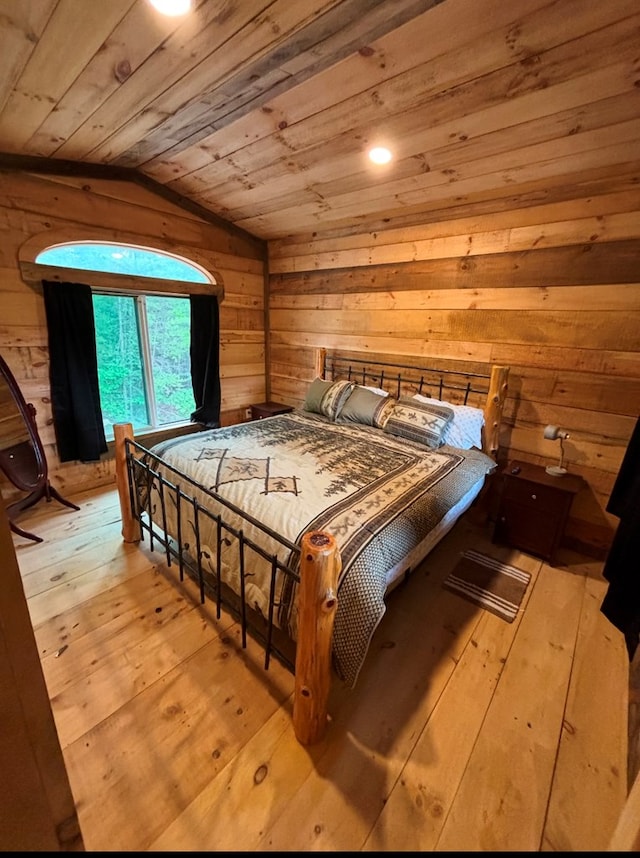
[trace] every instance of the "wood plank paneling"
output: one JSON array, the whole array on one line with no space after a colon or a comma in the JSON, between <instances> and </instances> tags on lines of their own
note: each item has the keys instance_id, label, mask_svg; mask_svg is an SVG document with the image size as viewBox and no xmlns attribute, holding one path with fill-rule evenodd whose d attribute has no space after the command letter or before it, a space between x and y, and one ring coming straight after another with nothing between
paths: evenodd
<instances>
[{"instance_id":1,"label":"wood plank paneling","mask_svg":"<svg viewBox=\"0 0 640 858\"><path fill-rule=\"evenodd\" d=\"M568 220L555 220L551 222L517 225L515 215L510 213L510 225L500 226L507 219L503 216L491 218L491 232L482 232L472 224L468 232L446 235L446 229L460 229L460 224L428 225L420 238L413 229L392 232L400 235L396 244L390 243L380 246L374 234L372 245L360 247L360 257L356 254L355 240L351 241L346 259L348 266L383 264L460 256L473 257L494 252L500 246L503 252L527 251L532 248L561 247L572 245L589 245L595 242L634 239L639 227L637 211L623 211L591 217L575 216ZM290 266L296 265L302 270L341 267L341 254L335 247L326 254L315 252L302 259L289 255L287 261ZM270 270L273 274L296 270L270 254ZM637 206L637 195L627 195L629 207ZM424 238L430 232L435 235L431 238ZM288 248L291 255L294 249Z\"/></svg>"},{"instance_id":2,"label":"wood plank paneling","mask_svg":"<svg viewBox=\"0 0 640 858\"><path fill-rule=\"evenodd\" d=\"M326 271L308 270L294 274L271 275L270 286L272 293L316 293L413 290L423 288L437 289L528 287L540 287L568 285L638 283L638 259L640 255L640 239L626 241L580 244L571 246L539 249L532 247L512 253L499 252L431 259L388 265L347 266L344 256L337 268Z\"/></svg>"},{"instance_id":3,"label":"wood plank paneling","mask_svg":"<svg viewBox=\"0 0 640 858\"><path fill-rule=\"evenodd\" d=\"M180 193L196 216L203 211L264 239L285 238L297 232L369 231L478 213L502 212L538 203L586 197L599 181L620 189L638 160L637 49L640 18L635 0L611 0L605 5L586 0L515 0L507 5L496 0L322 0L316 3L285 0L250 0L221 7L215 0L198 0L188 16L173 18L159 16L146 0L114 0L107 15L74 0L40 1L26 14L18 0L8 0L0 25L0 37L8 48L0 64L6 75L0 90L0 147L4 160L29 157L38 169L55 164L82 189L78 164L95 179L111 168L117 183L131 173L140 186L155 180L173 205ZM374 167L365 155L372 145L389 145L394 157L387 166ZM68 55L58 51L61 34L82 46ZM122 203L132 199L120 189Z\"/></svg>"},{"instance_id":4,"label":"wood plank paneling","mask_svg":"<svg viewBox=\"0 0 640 858\"><path fill-rule=\"evenodd\" d=\"M46 28L37 41L16 87L12 92L0 116L0 135L9 142L4 148L10 151L19 151L88 62L101 46L103 39L100 23L104 23L110 32L135 0L113 0L105 10L98 5L87 6L81 15L77 14L74 4L64 0L55 6ZM60 44L74 45L64 62L60 62ZM34 92L41 92L43 97L33 98Z\"/></svg>"},{"instance_id":5,"label":"wood plank paneling","mask_svg":"<svg viewBox=\"0 0 640 858\"><path fill-rule=\"evenodd\" d=\"M486 230L492 231L503 230L510 234L512 230L523 227L536 227L545 233L549 226L557 222L579 222L586 218L601 220L607 215L637 211L640 195L630 173L628 189L604 191L602 187L592 196L582 196L557 202L529 204L526 208L511 206L507 209L480 216L458 217L447 220L440 218L430 222L392 228L387 226L379 232L364 232L357 230L345 230L335 234L316 233L312 234L296 233L286 238L269 242L270 272L274 274L289 270L306 270L318 266L319 255L326 251L333 253L336 259L341 250L367 249L371 251L401 249L404 244L437 239L448 239L461 235L467 237L470 246L465 252L474 252L474 241L468 237ZM299 257L313 256L313 264L305 264ZM409 261L413 258L405 253L396 260ZM617 184L610 178L611 185ZM373 259L367 258L366 265Z\"/></svg>"},{"instance_id":6,"label":"wood plank paneling","mask_svg":"<svg viewBox=\"0 0 640 858\"><path fill-rule=\"evenodd\" d=\"M0 170L0 193L10 208L37 218L43 218L45 222L42 230L51 229L53 225L69 230L77 236L78 231L96 230L107 240L136 243L136 237L145 236L147 241L169 242L180 253L179 247L188 247L196 254L209 243L219 252L258 260L263 256L256 248L256 244L222 228L189 217L181 218L168 214L162 207L158 210L150 207L147 193L141 193L139 202L129 193L126 200L117 202L106 194L93 195L93 186L100 188L105 181L91 180L78 189L58 181L54 177ZM41 231L34 228L33 235Z\"/></svg>"},{"instance_id":7,"label":"wood plank paneling","mask_svg":"<svg viewBox=\"0 0 640 858\"><path fill-rule=\"evenodd\" d=\"M505 364L511 366L500 455L546 464L558 451L543 439L543 426L554 422L571 432L566 448L569 469L584 476L589 488L576 498L567 532L567 541L588 546L599 556L606 550L618 521L604 509L640 404L640 195L635 189L491 214L361 233L319 234L317 239L299 232L270 244L270 375L273 396L293 405L301 402L312 373L308 357L315 346L447 360Z\"/></svg>"}]
</instances>

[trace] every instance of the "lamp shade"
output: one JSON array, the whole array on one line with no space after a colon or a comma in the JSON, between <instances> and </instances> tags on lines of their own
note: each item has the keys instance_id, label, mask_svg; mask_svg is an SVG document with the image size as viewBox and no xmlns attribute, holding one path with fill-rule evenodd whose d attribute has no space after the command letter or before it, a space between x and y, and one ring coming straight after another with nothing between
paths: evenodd
<instances>
[{"instance_id":1,"label":"lamp shade","mask_svg":"<svg viewBox=\"0 0 640 858\"><path fill-rule=\"evenodd\" d=\"M559 428L558 426L552 425L547 425L544 430L544 439L551 440L566 439L570 437L568 432Z\"/></svg>"}]
</instances>

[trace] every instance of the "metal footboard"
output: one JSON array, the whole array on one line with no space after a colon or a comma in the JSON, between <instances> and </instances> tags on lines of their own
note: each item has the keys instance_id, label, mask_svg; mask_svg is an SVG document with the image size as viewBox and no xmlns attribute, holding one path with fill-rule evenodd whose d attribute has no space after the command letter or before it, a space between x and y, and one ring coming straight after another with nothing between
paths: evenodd
<instances>
[{"instance_id":1,"label":"metal footboard","mask_svg":"<svg viewBox=\"0 0 640 858\"><path fill-rule=\"evenodd\" d=\"M265 648L264 668L268 670L272 654L293 673L295 666L295 644L275 621L280 603L277 599L279 576L284 576L289 590L300 581L299 572L300 548L215 492L207 489L159 458L151 451L131 439L126 439L126 461L131 511L140 528L140 540L148 539L150 550L162 549L167 565L178 564L180 581L184 581L185 571L198 586L201 604L208 597L215 602L218 619L223 608L241 623L242 647L246 648L248 632ZM247 604L245 586L247 577L251 575L251 564L258 556L270 565L270 590L267 616ZM235 541L238 553L238 580L231 586L222 579L222 546L231 546ZM215 534L215 559L206 554L209 567L213 566L213 574L203 566L203 550L200 537L203 518L214 524ZM233 516L261 531L277 544L276 553L269 553L245 533L244 528L229 522ZM185 549L183 525L187 509L194 528L195 545ZM170 533L167 510L170 503L175 509L175 533Z\"/></svg>"}]
</instances>

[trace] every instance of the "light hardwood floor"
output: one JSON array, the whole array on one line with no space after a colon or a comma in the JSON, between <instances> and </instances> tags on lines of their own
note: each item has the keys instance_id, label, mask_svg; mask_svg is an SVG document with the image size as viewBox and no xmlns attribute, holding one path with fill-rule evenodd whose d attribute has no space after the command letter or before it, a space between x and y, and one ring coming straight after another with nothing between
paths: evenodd
<instances>
[{"instance_id":1,"label":"light hardwood floor","mask_svg":"<svg viewBox=\"0 0 640 858\"><path fill-rule=\"evenodd\" d=\"M600 562L564 551L557 567L491 542L489 528L471 511L392 595L355 690L333 683L328 733L322 743L307 749L296 742L291 724L293 677L275 661L265 674L260 649L252 641L242 650L236 623L199 604L194 585L180 585L159 554L122 542L116 488L75 495L80 513L45 502L24 514L20 524L44 537L43 544L14 539L35 634L87 850L424 850L601 850L607 847L626 797L628 665L622 637L598 611L605 589ZM520 616L510 624L441 588L460 551L473 546L533 573Z\"/></svg>"}]
</instances>

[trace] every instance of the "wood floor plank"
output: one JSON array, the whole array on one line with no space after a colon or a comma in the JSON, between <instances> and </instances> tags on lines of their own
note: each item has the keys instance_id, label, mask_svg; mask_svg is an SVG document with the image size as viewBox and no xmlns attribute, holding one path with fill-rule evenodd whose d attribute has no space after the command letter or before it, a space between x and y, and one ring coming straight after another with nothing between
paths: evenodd
<instances>
[{"instance_id":1,"label":"wood floor plank","mask_svg":"<svg viewBox=\"0 0 640 858\"><path fill-rule=\"evenodd\" d=\"M358 850L362 848L423 728L456 668L462 653L475 632L483 614L440 587L446 569L433 570L431 577L420 573L420 567L406 585L402 605L392 605L377 632L363 671L353 693L334 695L334 718L326 751L276 822L260 841L259 848L269 850ZM450 570L459 551L441 552Z\"/></svg>"},{"instance_id":2,"label":"wood floor plank","mask_svg":"<svg viewBox=\"0 0 640 858\"><path fill-rule=\"evenodd\" d=\"M70 535L84 531L89 527L97 525L102 517L116 522L119 518L119 502L116 494L110 491L105 492L104 488L70 495L67 499L81 508L77 511L54 500L47 502L43 500L22 512L16 519L16 523L23 529L43 538L42 544L22 538L16 539L16 551L27 559L41 555L46 555L47 548L50 544L49 536L54 534L58 540L62 534Z\"/></svg>"},{"instance_id":3,"label":"wood floor plank","mask_svg":"<svg viewBox=\"0 0 640 858\"><path fill-rule=\"evenodd\" d=\"M90 564L96 567L105 561L104 552L108 550L121 553L128 547L121 539L119 522L114 518L110 521L105 522L97 537L94 529L88 528L55 542L42 543L28 548L29 554L26 558L19 552L18 559L22 569L24 565L23 580L28 599L36 593L56 587L60 581L59 575L64 573L66 578L85 573Z\"/></svg>"},{"instance_id":4,"label":"wood floor plank","mask_svg":"<svg viewBox=\"0 0 640 858\"><path fill-rule=\"evenodd\" d=\"M257 739L244 748L222 784L215 780L153 845L153 849L233 849L234 837L225 820L228 807L235 818L241 813L244 849L253 850L359 849L393 781L393 768L410 752L426 709L432 709L459 656L457 648L470 638L481 617L467 603L454 599L454 611L444 612L441 603L450 601L452 595L440 587L441 580L460 550L448 544L432 560L430 569L419 568L403 588L413 596L388 610L372 641L373 658L367 660L354 690L335 682L328 707L333 717L323 742L306 750L297 745L291 726L283 731L277 722L268 724ZM256 789L252 782L257 751L268 768L268 775L260 780L259 806L269 808L268 820L247 805L247 791ZM417 664L408 682L407 657ZM356 801L345 803L345 795L358 796Z\"/></svg>"},{"instance_id":5,"label":"wood floor plank","mask_svg":"<svg viewBox=\"0 0 640 858\"><path fill-rule=\"evenodd\" d=\"M113 637L106 637L94 651L96 661L90 673L85 673L51 697L55 720L63 749L69 744L129 702L147 687L160 679L199 649L218 636L212 615L207 615L208 608L199 609L192 604L175 616L164 626L141 638L137 628L132 626ZM47 681L51 659L43 661L43 670ZM56 671L58 682L62 681Z\"/></svg>"},{"instance_id":6,"label":"wood floor plank","mask_svg":"<svg viewBox=\"0 0 640 858\"><path fill-rule=\"evenodd\" d=\"M606 851L627 795L626 767L628 695L620 692L627 688L628 678L625 668L626 650L623 637L615 632L599 609L606 590L606 582L587 576L577 646L553 785L551 791L543 847L544 851ZM597 815L592 812L593 806L599 807Z\"/></svg>"},{"instance_id":7,"label":"wood floor plank","mask_svg":"<svg viewBox=\"0 0 640 858\"><path fill-rule=\"evenodd\" d=\"M487 713L480 736L474 747L458 791L436 846L437 851L498 851L508 849L516 851L538 851L540 847L575 645L584 580L581 576L566 575L543 565L537 577L515 641ZM537 645L540 640L545 642L544 648Z\"/></svg>"},{"instance_id":8,"label":"wood floor plank","mask_svg":"<svg viewBox=\"0 0 640 858\"><path fill-rule=\"evenodd\" d=\"M152 851L230 851L255 849L262 833L270 828L304 783L318 755L318 750L304 748L294 737L290 709L278 709L226 767L162 833L148 848ZM242 847L238 846L240 830Z\"/></svg>"},{"instance_id":9,"label":"wood floor plank","mask_svg":"<svg viewBox=\"0 0 640 858\"><path fill-rule=\"evenodd\" d=\"M103 585L99 591L78 604L70 603L66 610L64 600L60 599L62 611L46 619L33 628L42 661L56 652L62 647L74 646L87 648L90 644L90 634L115 633L119 627L128 624L133 616L144 616L145 603L160 598L157 593L159 581L154 580L155 567L147 563L141 571L126 581L118 582L108 588ZM134 600L134 604L130 604L129 595L133 591L140 591ZM41 595L34 598L34 602L43 599ZM132 608L136 613L130 615Z\"/></svg>"},{"instance_id":10,"label":"wood floor plank","mask_svg":"<svg viewBox=\"0 0 640 858\"><path fill-rule=\"evenodd\" d=\"M42 570L43 578L33 575L22 580L27 596L32 623L36 628L67 610L71 610L98 595L105 590L128 580L151 568L149 559L137 546L102 539L65 561L61 559L59 563Z\"/></svg>"},{"instance_id":11,"label":"wood floor plank","mask_svg":"<svg viewBox=\"0 0 640 858\"><path fill-rule=\"evenodd\" d=\"M94 851L457 850L600 848L616 814L625 772L626 735L623 720L629 674L622 637L597 610L604 585L601 562L563 552L557 569L491 541L491 521L471 510L391 596L355 689L333 680L329 703L330 721L324 741L307 749L297 742L292 726L293 676L276 661L265 673L261 648L251 638L242 650L240 628L226 614L216 620L214 605L200 606L194 583L177 583L177 567L165 568L163 554L122 542L114 487L86 495L81 513L67 514L44 503L30 511L29 524L41 526L47 543L23 548L19 536L15 540L29 607L87 850ZM443 588L441 584L463 550L471 547L534 573L519 617L510 625Z\"/></svg>"},{"instance_id":12,"label":"wood floor plank","mask_svg":"<svg viewBox=\"0 0 640 858\"><path fill-rule=\"evenodd\" d=\"M195 602L159 573L153 574L147 571L118 587L112 588L74 610L61 627L58 616L35 631L50 696L58 695L66 688L84 680L103 667L105 659L110 659L119 650L135 646L150 635L158 632L180 615L196 608ZM230 619L211 629L221 633L233 622ZM45 639L54 638L48 645L48 655L45 656ZM57 647L55 639L56 632L58 636Z\"/></svg>"},{"instance_id":13,"label":"wood floor plank","mask_svg":"<svg viewBox=\"0 0 640 858\"><path fill-rule=\"evenodd\" d=\"M513 623L509 623L487 612L482 612L481 618L421 735L365 844L365 850L386 851L433 851L439 837L480 731L528 601L540 562L522 556L518 562L519 568L531 572L532 577L519 614Z\"/></svg>"},{"instance_id":14,"label":"wood floor plank","mask_svg":"<svg viewBox=\"0 0 640 858\"><path fill-rule=\"evenodd\" d=\"M408 708L415 710L415 704L395 693L397 688L387 688L381 697L379 675L371 677L357 696L357 703L340 710L329 727L328 735L320 745L305 750L296 742L291 725L272 736L272 724L259 736L259 742L243 749L233 770L223 784L214 781L197 799L152 848L175 849L178 842L186 849L232 849L234 837L225 820L229 808L235 817L238 808L247 803L247 790L255 770L256 753L268 763L268 777L260 782L259 806L269 807L269 823L247 805L243 817L243 848L250 850L358 849L382 805L389 786L387 768L393 771L395 758L401 759L408 751L387 749L403 732L410 745L415 730L410 727ZM452 660L442 659L441 676L430 674L432 695L426 705L431 706L453 666ZM384 655L390 655L396 669L403 659L400 645L394 648L384 648ZM452 644L450 631L440 642L447 649ZM469 632L477 625L476 618L468 619ZM372 719L370 706L376 706L376 718ZM345 795L358 799L345 804ZM430 657L437 663L440 649ZM210 820L205 828L200 820Z\"/></svg>"},{"instance_id":15,"label":"wood floor plank","mask_svg":"<svg viewBox=\"0 0 640 858\"><path fill-rule=\"evenodd\" d=\"M258 647L249 643L248 654L237 645L238 635L213 639L145 689L64 749L87 851L145 851L210 782L215 782L246 744L275 713L290 724L293 677L276 663L265 676ZM225 826L235 833L236 843L242 848L244 833L224 806L217 809ZM264 761L259 747L254 770Z\"/></svg>"}]
</instances>

